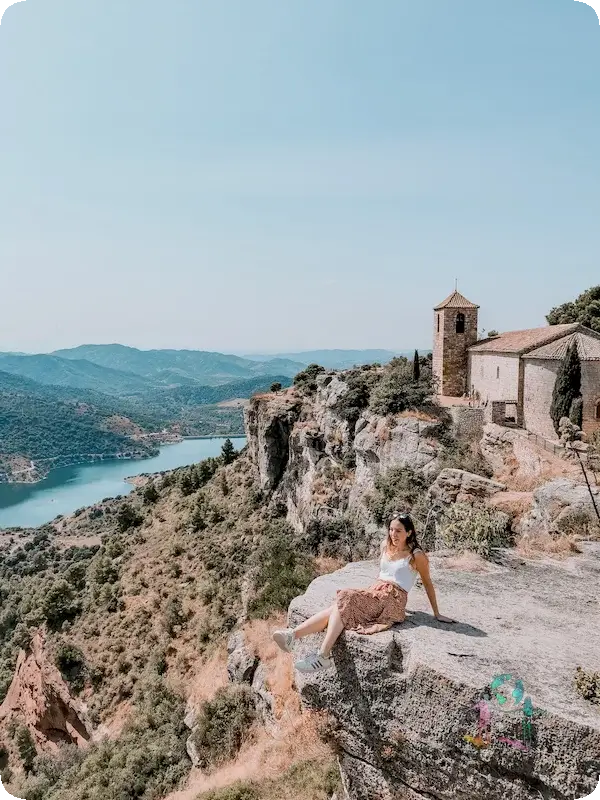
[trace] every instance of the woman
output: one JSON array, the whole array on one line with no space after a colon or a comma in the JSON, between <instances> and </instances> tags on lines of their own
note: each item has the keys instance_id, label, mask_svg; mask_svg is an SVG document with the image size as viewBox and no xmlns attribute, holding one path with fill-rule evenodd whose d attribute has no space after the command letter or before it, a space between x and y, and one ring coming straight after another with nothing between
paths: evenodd
<instances>
[{"instance_id":1,"label":"woman","mask_svg":"<svg viewBox=\"0 0 600 800\"><path fill-rule=\"evenodd\" d=\"M287 629L274 632L273 639L283 651L291 652L296 640L328 629L320 652L314 652L294 665L300 672L313 672L330 668L333 664L331 653L333 646L344 630L353 630L363 634L373 634L389 629L395 624L404 621L408 590L412 588L420 575L436 619L441 622L452 623L451 619L443 616L439 613L435 591L430 577L428 557L419 547L413 522L409 514L394 514L389 526L387 537L382 544L379 578L373 586L365 590L351 589L338 590L335 604L310 618L295 629Z\"/></svg>"}]
</instances>

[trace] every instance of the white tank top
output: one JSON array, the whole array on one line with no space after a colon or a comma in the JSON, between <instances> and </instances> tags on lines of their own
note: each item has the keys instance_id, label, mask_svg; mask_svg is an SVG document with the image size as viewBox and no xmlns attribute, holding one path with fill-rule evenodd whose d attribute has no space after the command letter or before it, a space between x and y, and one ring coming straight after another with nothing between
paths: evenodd
<instances>
[{"instance_id":1,"label":"white tank top","mask_svg":"<svg viewBox=\"0 0 600 800\"><path fill-rule=\"evenodd\" d=\"M417 571L411 568L410 563L411 556L395 560L390 560L385 553L381 556L379 579L395 583L407 592L413 588L419 575ZM414 552L421 552L419 549Z\"/></svg>"}]
</instances>

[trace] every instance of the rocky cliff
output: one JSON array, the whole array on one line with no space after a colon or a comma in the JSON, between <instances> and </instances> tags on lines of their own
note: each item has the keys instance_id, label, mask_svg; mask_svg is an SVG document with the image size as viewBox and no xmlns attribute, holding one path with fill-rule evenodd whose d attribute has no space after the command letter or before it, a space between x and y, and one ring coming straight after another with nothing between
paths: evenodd
<instances>
[{"instance_id":1,"label":"rocky cliff","mask_svg":"<svg viewBox=\"0 0 600 800\"><path fill-rule=\"evenodd\" d=\"M429 477L436 474L440 447L435 435L439 426L438 418L412 412L379 417L365 408L348 410L347 398L351 390L343 374L325 374L318 377L314 394L302 394L294 390L278 395L264 395L253 398L246 412L246 425L250 456L258 470L261 489L275 501L286 507L288 521L298 530L305 530L314 520L327 521L348 513L368 527L372 519L365 506L365 502L374 489L376 479L393 467L408 467Z\"/></svg>"},{"instance_id":2,"label":"rocky cliff","mask_svg":"<svg viewBox=\"0 0 600 800\"><path fill-rule=\"evenodd\" d=\"M436 622L430 615L424 590L418 588L411 594L407 621L393 630L370 638L347 632L333 650L335 670L313 676L297 675L297 684L305 706L330 713L330 733L337 748L348 800L404 800L489 798L493 800L575 799L587 796L596 787L600 774L600 710L575 692L576 667L597 670L600 653L600 640L598 632L600 545L589 544L584 554L561 564L533 564L506 552L503 564L488 565L486 572L477 574L447 568L446 559L433 556L433 574L443 611L458 621L450 627ZM332 575L319 578L290 606L289 621L294 626L334 600L336 588L369 586L377 574L374 563L353 564ZM301 655L314 648L320 637L311 637L299 643L296 651Z\"/></svg>"}]
</instances>

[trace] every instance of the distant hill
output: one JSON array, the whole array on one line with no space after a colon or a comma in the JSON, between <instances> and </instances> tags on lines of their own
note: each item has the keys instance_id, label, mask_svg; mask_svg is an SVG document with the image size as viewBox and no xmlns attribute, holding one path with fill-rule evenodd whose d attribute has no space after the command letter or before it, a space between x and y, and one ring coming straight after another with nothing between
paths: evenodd
<instances>
[{"instance_id":1,"label":"distant hill","mask_svg":"<svg viewBox=\"0 0 600 800\"><path fill-rule=\"evenodd\" d=\"M93 390L115 395L132 393L153 387L153 383L138 375L104 367L83 359L70 360L53 355L44 354L32 355L0 354L0 370L29 379L41 384L87 390Z\"/></svg>"},{"instance_id":2,"label":"distant hill","mask_svg":"<svg viewBox=\"0 0 600 800\"><path fill-rule=\"evenodd\" d=\"M128 375L132 374L145 379L155 385L182 385L194 383L205 385L217 385L241 379L277 374L291 378L305 367L303 363L296 363L288 359L277 359L274 364L272 358L265 362L219 353L191 350L140 350L118 344L108 345L84 345L71 349L55 351L52 355L66 361L85 361L106 369L115 370Z\"/></svg>"},{"instance_id":3,"label":"distant hill","mask_svg":"<svg viewBox=\"0 0 600 800\"><path fill-rule=\"evenodd\" d=\"M371 363L377 363L386 364L395 357L400 356L413 357L415 349L408 351L393 351L378 349L354 350L332 349L319 350L271 355L246 355L245 358L261 362L270 362L283 360L302 364L305 366L312 363L316 363L324 367L334 369L347 369L360 365ZM420 355L426 355L427 351L420 351Z\"/></svg>"},{"instance_id":4,"label":"distant hill","mask_svg":"<svg viewBox=\"0 0 600 800\"><path fill-rule=\"evenodd\" d=\"M156 445L136 439L144 430L136 421L126 417L111 402L111 398L101 396L98 404L92 403L92 395L84 395L78 400L71 393L77 390L65 390L60 387L48 387L25 378L0 371L0 481L14 479L23 480L39 478L50 467L81 460L122 455L141 457L156 452ZM35 470L29 463L35 462Z\"/></svg>"}]
</instances>

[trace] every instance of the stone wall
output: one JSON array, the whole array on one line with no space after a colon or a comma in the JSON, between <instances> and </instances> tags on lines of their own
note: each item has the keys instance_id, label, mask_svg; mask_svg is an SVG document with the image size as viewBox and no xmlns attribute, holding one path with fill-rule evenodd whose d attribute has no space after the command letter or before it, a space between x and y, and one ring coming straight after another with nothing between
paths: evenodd
<instances>
[{"instance_id":1,"label":"stone wall","mask_svg":"<svg viewBox=\"0 0 600 800\"><path fill-rule=\"evenodd\" d=\"M517 354L512 355L487 353L470 353L469 386L470 391L479 393L480 398L483 403L495 401L517 401L519 384L519 358Z\"/></svg>"},{"instance_id":2,"label":"stone wall","mask_svg":"<svg viewBox=\"0 0 600 800\"><path fill-rule=\"evenodd\" d=\"M583 414L583 430L589 434L600 429L600 419L597 415L597 408L600 401L600 362L596 361L582 362L582 394L584 399Z\"/></svg>"},{"instance_id":3,"label":"stone wall","mask_svg":"<svg viewBox=\"0 0 600 800\"><path fill-rule=\"evenodd\" d=\"M445 396L454 397L461 397L468 392L467 376L468 370L468 348L477 342L477 333L478 313L477 309L446 308L435 312L434 319L434 333L433 372L438 381L438 393ZM456 333L456 321L458 312L465 315L465 333Z\"/></svg>"},{"instance_id":4,"label":"stone wall","mask_svg":"<svg viewBox=\"0 0 600 800\"><path fill-rule=\"evenodd\" d=\"M453 433L459 438L480 440L483 435L483 430L485 422L485 413L483 408L477 408L462 406L453 406L448 409L453 421Z\"/></svg>"}]
</instances>

